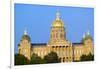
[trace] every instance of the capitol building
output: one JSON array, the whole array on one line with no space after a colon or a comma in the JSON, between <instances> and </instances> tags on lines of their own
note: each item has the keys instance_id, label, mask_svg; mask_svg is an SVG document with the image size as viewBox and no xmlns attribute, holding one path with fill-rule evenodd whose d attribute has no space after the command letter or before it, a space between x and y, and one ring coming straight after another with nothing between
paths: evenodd
<instances>
[{"instance_id":1,"label":"capitol building","mask_svg":"<svg viewBox=\"0 0 100 69\"><path fill-rule=\"evenodd\" d=\"M23 55L29 59L29 61L31 57L33 53L34 53L41 57L42 58L49 53L52 52L52 51L57 53L58 57L60 60L60 62L69 62L78 61L80 60L80 56L84 55L82 54L88 55L89 53L93 54L94 53L93 48L94 50L93 46L94 48L93 44L93 40L89 32L85 33L82 39L83 40L79 42L81 43L73 43L66 39L66 33L63 21L61 19L60 14L58 11L56 14L56 17L52 24L50 33L50 37L47 43L32 43L28 34L27 35L27 31L25 30L23 35L21 39L19 44L18 45L18 53ZM74 38L77 39L77 37Z\"/></svg>"}]
</instances>

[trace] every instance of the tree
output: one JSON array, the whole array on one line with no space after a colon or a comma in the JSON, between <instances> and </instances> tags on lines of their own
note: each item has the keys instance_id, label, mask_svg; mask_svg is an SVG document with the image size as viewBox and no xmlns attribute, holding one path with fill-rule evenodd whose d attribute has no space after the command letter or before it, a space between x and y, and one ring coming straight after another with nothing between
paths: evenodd
<instances>
[{"instance_id":1,"label":"tree","mask_svg":"<svg viewBox=\"0 0 100 69\"><path fill-rule=\"evenodd\" d=\"M91 61L95 60L94 59L94 55L90 53L88 56L88 59Z\"/></svg>"},{"instance_id":2,"label":"tree","mask_svg":"<svg viewBox=\"0 0 100 69\"><path fill-rule=\"evenodd\" d=\"M29 64L29 60L23 55L19 54L15 54L15 60L14 58L15 64L16 65L24 65Z\"/></svg>"},{"instance_id":3,"label":"tree","mask_svg":"<svg viewBox=\"0 0 100 69\"><path fill-rule=\"evenodd\" d=\"M31 57L30 64L42 64L46 62L42 59L42 58L37 55L38 54L33 53Z\"/></svg>"},{"instance_id":4,"label":"tree","mask_svg":"<svg viewBox=\"0 0 100 69\"><path fill-rule=\"evenodd\" d=\"M49 53L48 55L44 56L44 61L47 63L57 63L61 61L58 59L57 53L53 52Z\"/></svg>"},{"instance_id":5,"label":"tree","mask_svg":"<svg viewBox=\"0 0 100 69\"><path fill-rule=\"evenodd\" d=\"M80 61L93 61L94 59L94 55L92 55L91 53L87 55L83 55L80 57Z\"/></svg>"}]
</instances>

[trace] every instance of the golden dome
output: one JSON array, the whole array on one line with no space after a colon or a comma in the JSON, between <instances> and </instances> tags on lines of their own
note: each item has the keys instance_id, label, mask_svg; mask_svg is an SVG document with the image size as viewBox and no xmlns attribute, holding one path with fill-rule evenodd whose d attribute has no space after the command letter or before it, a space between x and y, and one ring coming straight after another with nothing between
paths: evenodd
<instances>
[{"instance_id":1,"label":"golden dome","mask_svg":"<svg viewBox=\"0 0 100 69\"><path fill-rule=\"evenodd\" d=\"M64 25L60 18L60 13L58 11L56 14L56 20L53 22L52 27L64 27Z\"/></svg>"},{"instance_id":2,"label":"golden dome","mask_svg":"<svg viewBox=\"0 0 100 69\"><path fill-rule=\"evenodd\" d=\"M64 25L62 21L60 20L55 20L52 25L54 27L64 27Z\"/></svg>"}]
</instances>

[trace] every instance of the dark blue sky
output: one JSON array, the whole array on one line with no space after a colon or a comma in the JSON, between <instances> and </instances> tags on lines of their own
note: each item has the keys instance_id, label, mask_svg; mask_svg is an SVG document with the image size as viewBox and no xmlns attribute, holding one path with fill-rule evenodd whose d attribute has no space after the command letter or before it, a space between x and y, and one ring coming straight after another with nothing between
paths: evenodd
<instances>
[{"instance_id":1,"label":"dark blue sky","mask_svg":"<svg viewBox=\"0 0 100 69\"><path fill-rule=\"evenodd\" d=\"M58 9L60 13L60 16L62 20L64 23L66 31L66 39L72 42L80 42L80 41L82 38L84 33L85 33L89 30L92 37L94 37L94 9L92 8L86 8L74 7L54 6L40 5L24 4L15 4L14 11L15 33L15 52L19 51L18 50L18 46L17 46L20 41L21 38L24 32L25 27L26 28L29 36L30 36L32 44L33 43L47 43L49 39L50 35L50 31L52 22L55 20L56 16L56 13Z\"/></svg>"}]
</instances>

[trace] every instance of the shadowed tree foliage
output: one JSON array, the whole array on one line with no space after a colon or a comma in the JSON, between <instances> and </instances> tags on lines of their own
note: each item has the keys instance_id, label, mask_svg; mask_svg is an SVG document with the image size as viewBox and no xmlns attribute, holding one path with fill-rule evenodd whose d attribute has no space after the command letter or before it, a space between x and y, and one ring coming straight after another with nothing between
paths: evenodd
<instances>
[{"instance_id":1,"label":"shadowed tree foliage","mask_svg":"<svg viewBox=\"0 0 100 69\"><path fill-rule=\"evenodd\" d=\"M42 64L46 62L42 59L42 58L37 55L38 54L33 53L31 57L30 64Z\"/></svg>"},{"instance_id":2,"label":"shadowed tree foliage","mask_svg":"<svg viewBox=\"0 0 100 69\"><path fill-rule=\"evenodd\" d=\"M14 58L15 64L16 65L24 65L29 64L29 60L23 55L19 54L15 54L15 60Z\"/></svg>"},{"instance_id":3,"label":"shadowed tree foliage","mask_svg":"<svg viewBox=\"0 0 100 69\"><path fill-rule=\"evenodd\" d=\"M83 55L80 57L80 61L93 61L94 59L94 55L92 55L91 53L87 55Z\"/></svg>"},{"instance_id":4,"label":"shadowed tree foliage","mask_svg":"<svg viewBox=\"0 0 100 69\"><path fill-rule=\"evenodd\" d=\"M57 53L53 52L50 53L44 57L44 61L47 63L57 63L61 61L58 59Z\"/></svg>"}]
</instances>

